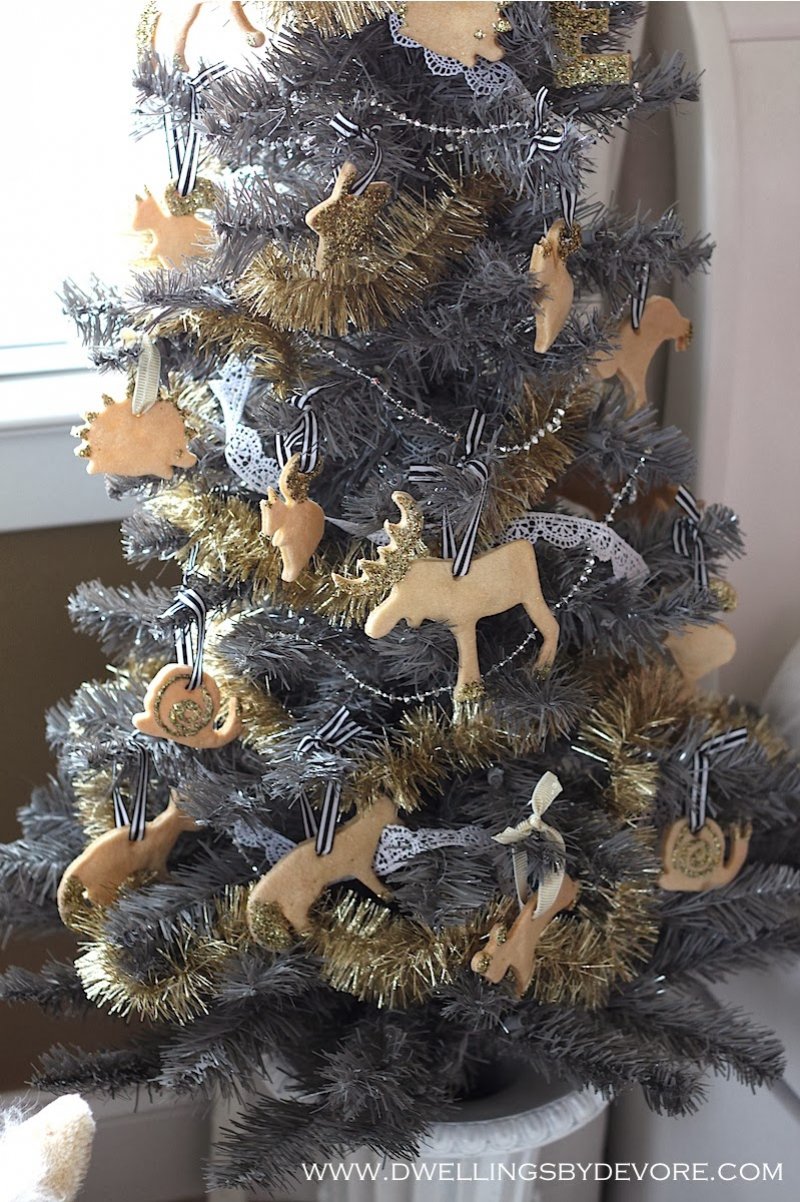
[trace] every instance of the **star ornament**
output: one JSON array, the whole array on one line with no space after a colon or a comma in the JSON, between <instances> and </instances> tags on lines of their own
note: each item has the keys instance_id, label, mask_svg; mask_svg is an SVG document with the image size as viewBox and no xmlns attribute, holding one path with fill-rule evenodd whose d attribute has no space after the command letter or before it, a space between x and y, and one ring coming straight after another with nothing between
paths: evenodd
<instances>
[{"instance_id":1,"label":"star ornament","mask_svg":"<svg viewBox=\"0 0 800 1202\"><path fill-rule=\"evenodd\" d=\"M187 430L182 413L171 400L159 400L144 413L133 414L132 398L119 402L103 395L103 411L86 413L83 426L74 428L72 433L83 441L75 450L76 455L87 460L87 474L103 473L126 476L154 476L164 479L172 479L174 467L190 468L196 464L197 458L187 447Z\"/></svg>"},{"instance_id":2,"label":"star ornament","mask_svg":"<svg viewBox=\"0 0 800 1202\"><path fill-rule=\"evenodd\" d=\"M384 182L373 182L359 195L353 195L352 189L358 174L356 166L347 161L339 171L331 195L307 212L306 224L318 235L319 241L316 257L316 266L320 274L326 274L330 268L364 254L369 250L376 237L375 220L390 198L391 186Z\"/></svg>"}]
</instances>

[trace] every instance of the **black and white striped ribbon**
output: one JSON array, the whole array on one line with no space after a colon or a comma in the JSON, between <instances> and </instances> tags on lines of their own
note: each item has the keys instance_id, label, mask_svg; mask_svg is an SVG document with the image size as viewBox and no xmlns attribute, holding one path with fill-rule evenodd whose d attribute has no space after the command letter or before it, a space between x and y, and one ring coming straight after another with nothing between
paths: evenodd
<instances>
[{"instance_id":1,"label":"black and white striped ribbon","mask_svg":"<svg viewBox=\"0 0 800 1202\"><path fill-rule=\"evenodd\" d=\"M200 155L201 133L198 127L199 113L199 93L229 70L225 63L218 63L205 68L188 79L190 94L190 111L187 129L185 133L176 126L172 113L168 111L163 117L171 179L176 181L176 190L180 196L186 197L193 191L196 181Z\"/></svg>"},{"instance_id":2,"label":"black and white striped ribbon","mask_svg":"<svg viewBox=\"0 0 800 1202\"><path fill-rule=\"evenodd\" d=\"M562 213L567 226L571 230L574 224L577 204L577 191L562 184L559 187L559 191Z\"/></svg>"},{"instance_id":3,"label":"black and white striped ribbon","mask_svg":"<svg viewBox=\"0 0 800 1202\"><path fill-rule=\"evenodd\" d=\"M690 830L694 833L698 831L704 826L707 815L708 786L712 760L733 749L740 746L747 741L748 733L746 726L726 731L703 742L694 753L692 767L692 784L687 813Z\"/></svg>"},{"instance_id":4,"label":"black and white striped ribbon","mask_svg":"<svg viewBox=\"0 0 800 1202\"><path fill-rule=\"evenodd\" d=\"M534 113L531 145L524 165L530 164L540 153L546 155L556 153L563 144L566 134L566 125L558 132L544 132L545 106L548 89L543 86L538 91L534 100Z\"/></svg>"},{"instance_id":5,"label":"black and white striped ribbon","mask_svg":"<svg viewBox=\"0 0 800 1202\"><path fill-rule=\"evenodd\" d=\"M699 588L708 589L709 577L704 547L699 530L701 512L690 490L682 485L676 495L675 502L683 509L686 516L675 521L672 530L672 542L676 552L693 561L695 583Z\"/></svg>"},{"instance_id":6,"label":"black and white striped ribbon","mask_svg":"<svg viewBox=\"0 0 800 1202\"><path fill-rule=\"evenodd\" d=\"M144 741L135 736L131 740L131 745L137 752L137 763L131 795L131 805L130 816L124 803L116 774L112 787L112 796L116 829L129 826L129 841L141 841L145 836L147 792L149 780L149 755Z\"/></svg>"},{"instance_id":7,"label":"black and white striped ribbon","mask_svg":"<svg viewBox=\"0 0 800 1202\"><path fill-rule=\"evenodd\" d=\"M196 590L183 585L178 589L175 602L160 616L165 618L181 616L185 610L191 617L189 624L176 625L175 636L176 660L180 665L191 667L191 675L186 687L190 690L197 689L202 682L207 609L204 600Z\"/></svg>"},{"instance_id":8,"label":"black and white striped ribbon","mask_svg":"<svg viewBox=\"0 0 800 1202\"><path fill-rule=\"evenodd\" d=\"M469 573L482 514L488 490L489 472L485 462L475 457L485 430L486 416L477 409L473 409L464 437L465 453L458 465L462 470L472 475L478 481L478 491L473 509L464 532L460 540L456 537L448 510L444 511L442 518L442 558L453 561L452 571L453 577L462 577ZM410 483L433 484L441 478L442 470L438 465L414 464L409 469L408 476Z\"/></svg>"},{"instance_id":9,"label":"black and white striped ribbon","mask_svg":"<svg viewBox=\"0 0 800 1202\"><path fill-rule=\"evenodd\" d=\"M316 855L328 855L332 850L339 811L341 794L341 783L337 780L327 781L318 823L306 797L301 798L303 821L307 839L316 834ZM347 708L343 706L314 733L303 736L298 745L297 752L298 757L314 750L324 750L340 748L357 736L364 733L363 728L353 721Z\"/></svg>"},{"instance_id":10,"label":"black and white striped ribbon","mask_svg":"<svg viewBox=\"0 0 800 1202\"><path fill-rule=\"evenodd\" d=\"M350 190L351 194L357 196L361 195L376 178L380 170L383 160L383 153L379 144L372 134L340 112L329 121L331 126L340 138L361 141L366 147L372 151L373 158L369 167L355 182Z\"/></svg>"},{"instance_id":11,"label":"black and white striped ribbon","mask_svg":"<svg viewBox=\"0 0 800 1202\"><path fill-rule=\"evenodd\" d=\"M645 263L641 270L635 290L631 297L631 323L634 331L639 331L648 294L651 271L650 263Z\"/></svg>"},{"instance_id":12,"label":"black and white striped ribbon","mask_svg":"<svg viewBox=\"0 0 800 1202\"><path fill-rule=\"evenodd\" d=\"M277 434L275 440L275 455L281 470L293 455L298 452L300 456L298 464L299 470L304 473L310 473L316 468L319 458L319 429L317 416L310 406L310 402L314 395L321 391L324 385L320 385L293 399L288 402L302 412L300 420L287 434Z\"/></svg>"}]
</instances>

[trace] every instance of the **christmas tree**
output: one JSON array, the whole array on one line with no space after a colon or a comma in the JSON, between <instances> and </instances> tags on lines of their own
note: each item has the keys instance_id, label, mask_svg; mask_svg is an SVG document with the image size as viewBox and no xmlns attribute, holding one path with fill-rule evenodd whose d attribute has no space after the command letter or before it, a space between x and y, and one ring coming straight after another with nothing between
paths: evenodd
<instances>
[{"instance_id":1,"label":"christmas tree","mask_svg":"<svg viewBox=\"0 0 800 1202\"><path fill-rule=\"evenodd\" d=\"M0 852L3 928L27 938L65 922L80 934L76 961L5 974L2 996L67 1013L95 1005L129 1022L128 1045L91 1054L55 1047L36 1069L35 1084L51 1090L117 1091L139 1086L207 1096L253 1091L209 1173L218 1186L277 1184L306 1162L365 1145L399 1157L499 1059L610 1094L638 1085L656 1111L684 1114L698 1105L710 1069L759 1085L781 1075L778 1041L707 991L724 973L798 950L800 782L796 765L754 709L698 691L696 679L731 656L732 637L719 616L735 602L724 568L743 548L735 513L691 496L692 452L678 429L661 429L646 399L646 366L662 341L686 350L692 326L656 288L707 266L710 242L685 234L677 213L635 217L586 201L590 148L619 127L698 93L680 58L632 64L624 43L642 4L365 2L228 5L248 47L243 63L188 64L192 27L157 57L158 6L149 4L140 23L137 130L166 139L165 190L138 197L136 225L149 239L147 256L124 286L67 284L65 303L101 376L77 449L113 494L142 501L123 527L123 552L133 564L173 560L184 572L180 589L81 587L69 603L76 628L99 638L112 668L48 716L60 773L20 811L22 838ZM268 1065L279 1065L291 1088L278 1099L262 1088ZM128 386L115 396L102 379L107 370L127 372Z\"/></svg>"}]
</instances>

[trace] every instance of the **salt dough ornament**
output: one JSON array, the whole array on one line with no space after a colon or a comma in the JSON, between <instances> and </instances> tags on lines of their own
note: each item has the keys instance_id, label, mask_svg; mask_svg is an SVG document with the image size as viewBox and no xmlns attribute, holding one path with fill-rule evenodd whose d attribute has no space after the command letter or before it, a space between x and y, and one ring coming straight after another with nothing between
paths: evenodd
<instances>
[{"instance_id":1,"label":"salt dough ornament","mask_svg":"<svg viewBox=\"0 0 800 1202\"><path fill-rule=\"evenodd\" d=\"M164 738L197 749L216 749L229 743L240 735L242 728L238 699L229 700L227 716L221 726L215 725L219 715L221 701L219 689L213 677L203 671L200 685L194 689L188 688L192 673L191 668L177 664L168 664L159 671L148 686L143 703L144 711L134 715L132 721L135 728L142 733L157 738Z\"/></svg>"},{"instance_id":2,"label":"salt dough ornament","mask_svg":"<svg viewBox=\"0 0 800 1202\"><path fill-rule=\"evenodd\" d=\"M160 880L167 878L167 860L180 834L197 829L196 821L179 809L177 792L172 789L167 807L153 820L146 823L144 837L137 840L130 840L129 827L123 826L99 836L67 867L61 879L57 894L57 904L62 921L68 926L72 926L76 909L89 903L94 906L112 905L126 881L141 874Z\"/></svg>"},{"instance_id":3,"label":"salt dough ornament","mask_svg":"<svg viewBox=\"0 0 800 1202\"><path fill-rule=\"evenodd\" d=\"M148 254L166 268L181 268L187 259L208 256L213 245L213 230L210 224L197 216L195 212L173 213L163 209L147 188L144 196L136 195L136 208L131 228L135 232L146 232L149 236Z\"/></svg>"},{"instance_id":4,"label":"salt dough ornament","mask_svg":"<svg viewBox=\"0 0 800 1202\"><path fill-rule=\"evenodd\" d=\"M459 664L454 700L471 702L480 696L483 688L477 649L476 624L481 618L502 613L521 603L543 638L535 667L544 671L552 665L558 644L559 627L542 594L534 548L528 540L514 540L475 557L466 576L453 577L452 560L431 557L420 538L424 522L414 498L403 492L394 492L392 498L402 514L399 524L383 523L390 542L379 549L377 560L358 560L359 577L349 578L333 574L336 587L357 597L373 598L388 589L388 596L370 611L364 629L370 638L381 639L404 618L410 627L417 627L426 619L446 624L456 640Z\"/></svg>"},{"instance_id":5,"label":"salt dough ornament","mask_svg":"<svg viewBox=\"0 0 800 1202\"><path fill-rule=\"evenodd\" d=\"M673 340L677 351L685 351L691 343L693 333L692 322L682 316L672 300L658 295L649 297L645 304L639 330L634 330L630 317L621 323L615 339L617 346L610 352L602 352L595 356L590 367L597 379L606 380L617 374L623 385L628 402L627 414L635 413L647 404L646 380L648 369L655 353L665 341Z\"/></svg>"},{"instance_id":6,"label":"salt dough ornament","mask_svg":"<svg viewBox=\"0 0 800 1202\"><path fill-rule=\"evenodd\" d=\"M87 460L87 474L103 473L126 476L154 476L168 480L173 477L173 467L192 468L198 459L187 447L188 433L183 414L173 401L164 399L157 401L143 413L134 414L132 396L121 402L103 394L103 411L85 413L84 425L74 428L72 433L83 440L74 454Z\"/></svg>"},{"instance_id":7,"label":"salt dough ornament","mask_svg":"<svg viewBox=\"0 0 800 1202\"><path fill-rule=\"evenodd\" d=\"M688 820L684 818L677 821L668 829L662 842L662 861L664 870L659 880L660 887L668 891L697 892L721 887L731 882L739 873L747 857L751 832L750 825L732 826L726 834L715 821L708 818L698 831L692 833Z\"/></svg>"},{"instance_id":8,"label":"salt dough ornament","mask_svg":"<svg viewBox=\"0 0 800 1202\"><path fill-rule=\"evenodd\" d=\"M332 849L326 856L317 854L314 837L303 841L274 865L253 888L248 903L248 924L253 938L266 946L286 946L293 941L292 931L297 936L307 934L311 927L310 908L329 885L351 878L358 880L380 898L386 899L391 895L375 873L373 860L383 829L398 822L397 806L385 796L379 796L371 806L337 828Z\"/></svg>"},{"instance_id":9,"label":"salt dough ornament","mask_svg":"<svg viewBox=\"0 0 800 1202\"><path fill-rule=\"evenodd\" d=\"M467 67L475 66L478 55L491 62L500 61L506 53L496 40L496 34L510 32L513 27L503 13L504 4L480 1L464 2L413 0L413 2L398 4L395 9L402 21L402 32L435 54L456 59Z\"/></svg>"},{"instance_id":10,"label":"salt dough ornament","mask_svg":"<svg viewBox=\"0 0 800 1202\"><path fill-rule=\"evenodd\" d=\"M725 665L733 659L737 648L735 637L726 624L719 622L706 626L687 625L678 633L668 635L664 642L679 670L688 684L693 685L711 672Z\"/></svg>"},{"instance_id":11,"label":"salt dough ornament","mask_svg":"<svg viewBox=\"0 0 800 1202\"><path fill-rule=\"evenodd\" d=\"M371 182L361 195L354 195L351 191L359 173L354 163L346 162L339 171L331 195L307 212L306 223L318 236L319 243L316 255L316 266L321 275L328 273L332 267L343 264L368 252L376 237L376 219L389 200L392 190L390 184L383 182Z\"/></svg>"},{"instance_id":12,"label":"salt dough ornament","mask_svg":"<svg viewBox=\"0 0 800 1202\"><path fill-rule=\"evenodd\" d=\"M515 994L519 999L527 992L533 977L536 951L538 944L548 925L558 913L573 906L578 894L578 884L566 874L553 904L539 916L534 915L538 895L535 891L525 904L510 928L504 923L494 924L484 948L473 956L471 963L472 970L492 983L499 984L510 970L513 977Z\"/></svg>"},{"instance_id":13,"label":"salt dough ornament","mask_svg":"<svg viewBox=\"0 0 800 1202\"><path fill-rule=\"evenodd\" d=\"M186 58L186 48L191 29L200 13L204 0L199 2L189 5L184 18L176 33L172 58L183 71L189 70ZM247 45L253 48L259 48L264 45L266 38L264 33L253 26L245 14L242 2L230 2L227 6L234 23L242 33Z\"/></svg>"},{"instance_id":14,"label":"salt dough ornament","mask_svg":"<svg viewBox=\"0 0 800 1202\"><path fill-rule=\"evenodd\" d=\"M529 270L536 275L538 285L544 289L544 293L536 302L536 334L534 349L537 353L545 353L552 345L564 326L572 306L574 294L574 284L566 265L569 255L581 245L580 226L574 225L570 230L563 218L558 218L550 227L548 231L533 248Z\"/></svg>"},{"instance_id":15,"label":"salt dough ornament","mask_svg":"<svg viewBox=\"0 0 800 1202\"><path fill-rule=\"evenodd\" d=\"M270 538L273 546L279 550L283 566L281 580L290 583L296 581L308 564L324 533L325 515L321 507L308 497L309 482L321 471L320 465L310 474L299 471L300 453L294 453L284 466L279 477L279 488L284 500L280 499L273 488L269 488L267 500L261 501L262 533Z\"/></svg>"}]
</instances>

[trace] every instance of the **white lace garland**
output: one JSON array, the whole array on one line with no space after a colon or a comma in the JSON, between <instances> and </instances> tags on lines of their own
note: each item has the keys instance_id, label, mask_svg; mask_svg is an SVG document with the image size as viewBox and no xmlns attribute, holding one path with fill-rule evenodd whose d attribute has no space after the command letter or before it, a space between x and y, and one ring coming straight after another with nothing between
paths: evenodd
<instances>
[{"instance_id":1,"label":"white lace garland","mask_svg":"<svg viewBox=\"0 0 800 1202\"><path fill-rule=\"evenodd\" d=\"M433 75L443 77L453 77L462 73L468 86L477 97L494 98L500 95L508 88L518 83L518 77L510 67L501 61L490 62L480 57L474 67L468 67L455 58L441 55L421 45L402 32L402 18L396 13L391 13L388 18L389 27L393 41L404 48L423 50L426 66Z\"/></svg>"},{"instance_id":2,"label":"white lace garland","mask_svg":"<svg viewBox=\"0 0 800 1202\"><path fill-rule=\"evenodd\" d=\"M241 421L245 403L252 381L252 370L248 365L233 355L226 363L220 377L209 381L209 387L221 405L225 427L225 458L230 468L248 488L265 495L270 487L277 488L280 469L278 461L265 455L260 438L256 431Z\"/></svg>"},{"instance_id":3,"label":"white lace garland","mask_svg":"<svg viewBox=\"0 0 800 1202\"><path fill-rule=\"evenodd\" d=\"M640 580L647 575L649 570L644 559L607 524L569 515L545 512L528 512L513 522L507 529L502 540L507 543L519 539L529 540L533 545L540 539L560 549L573 549L585 545L602 561L610 561L614 576Z\"/></svg>"}]
</instances>

